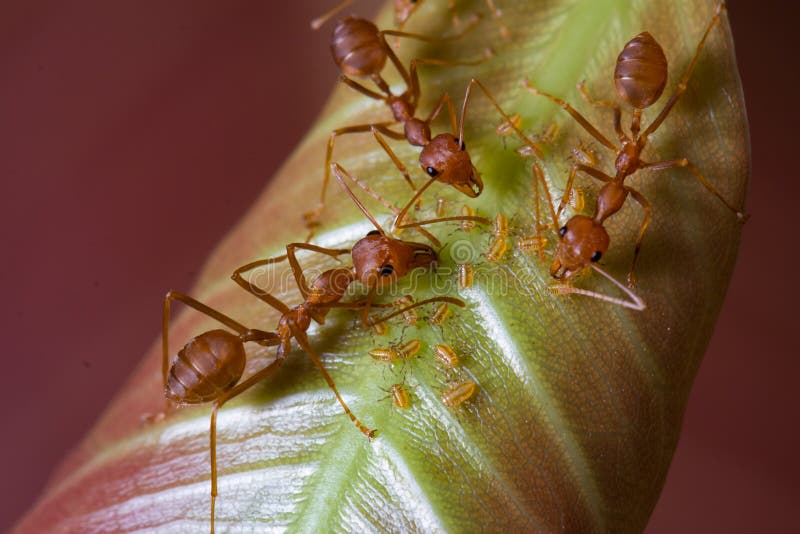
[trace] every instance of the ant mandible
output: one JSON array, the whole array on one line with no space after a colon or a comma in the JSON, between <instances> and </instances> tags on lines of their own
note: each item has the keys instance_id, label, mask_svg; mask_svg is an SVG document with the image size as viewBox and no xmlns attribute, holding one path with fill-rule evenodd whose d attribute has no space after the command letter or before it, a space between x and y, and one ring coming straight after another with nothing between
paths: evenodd
<instances>
[{"instance_id":1,"label":"ant mandible","mask_svg":"<svg viewBox=\"0 0 800 534\"><path fill-rule=\"evenodd\" d=\"M598 194L594 217L576 215L559 230L560 238L555 260L550 269L552 277L568 279L585 267L598 261L609 245L610 239L603 225L606 220L620 210L629 194L646 212L638 234L628 280L628 286L635 286L635 267L644 234L650 220L651 208L644 196L624 183L626 178L641 169L662 170L677 167L687 167L706 189L714 195L743 222L748 218L745 214L728 203L715 187L708 182L697 167L685 158L648 163L640 158L650 136L658 129L685 90L708 35L720 19L725 2L719 2L696 48L693 58L674 92L656 118L640 133L642 112L657 101L666 86L667 78L667 61L662 48L648 32L640 33L625 45L617 60L615 71L616 90L622 100L633 106L630 136L623 131L621 124L621 108L617 103L603 101L595 102L590 99L583 83L579 85L583 98L592 105L608 107L614 111L614 128L620 142L620 148L610 141L568 103L561 99L541 91L525 80L522 85L532 93L544 96L562 107L590 134L602 144L616 153L615 176L608 175L592 166L576 162L571 168L564 195L554 215L555 226L569 196L575 174L582 172L605 183Z\"/></svg>"},{"instance_id":2,"label":"ant mandible","mask_svg":"<svg viewBox=\"0 0 800 534\"><path fill-rule=\"evenodd\" d=\"M475 61L453 62L435 59L412 59L408 71L386 41L386 35L411 38L427 42L440 42L458 38L472 26L453 36L439 39L391 30L379 30L374 23L360 18L348 17L338 22L333 33L331 48L334 60L343 73L340 80L348 86L370 98L384 102L392 112L394 121L350 126L331 131L327 147L320 201L316 210L305 215L308 228L316 226L316 219L324 208L335 140L338 135L370 132L391 159L411 188L415 190L407 169L388 144L384 136L397 140L406 140L410 145L423 147L418 160L424 171L436 181L450 185L471 198L477 197L482 192L483 183L466 150L466 145L454 136L458 128L451 98L446 92L425 119L416 116L421 91L417 69L418 65L459 66L476 65L486 60L490 55ZM406 90L398 96L394 94L381 74L388 57L405 82ZM432 137L430 124L447 105L454 134L444 133ZM370 78L380 92L374 91L353 80L350 76ZM399 123L405 128L402 133L393 130L389 127ZM326 15L314 23L320 24L332 14Z\"/></svg>"},{"instance_id":3,"label":"ant mandible","mask_svg":"<svg viewBox=\"0 0 800 534\"><path fill-rule=\"evenodd\" d=\"M388 307L393 305L372 303L376 290L405 276L417 267L429 267L437 261L437 254L429 245L390 238L344 183L340 181L354 201L376 228L354 244L351 249L331 249L304 243L292 243L286 246L286 255L252 262L235 270L231 277L237 284L281 313L276 330L271 332L248 328L226 315L182 293L171 291L164 298L162 330L162 373L165 395L169 403L180 405L214 403L210 424L211 502L211 532L214 533L215 503L217 495L216 436L217 413L223 404L244 392L276 371L283 363L294 339L320 372L346 414L361 432L371 440L377 432L366 427L349 409L310 343L306 334L312 320L323 325L328 312L334 308L362 309L362 324L366 325L370 307ZM216 329L202 333L188 342L171 363L169 359L169 336L170 310L172 301L178 301L218 321L237 333ZM291 308L282 301L245 279L243 273L259 267L284 261L288 260L304 302ZM303 249L335 257L350 253L353 261L353 267L328 269L308 284L296 256L296 249ZM244 345L248 341L264 346L277 346L275 361L239 383L245 368L246 358ZM349 287L356 280L370 289L367 298L353 302L340 302ZM464 301L449 297L435 297L415 302L399 310L400 314L429 303L440 301L464 307ZM395 316L390 314L378 319L373 319L368 323L374 326Z\"/></svg>"}]
</instances>

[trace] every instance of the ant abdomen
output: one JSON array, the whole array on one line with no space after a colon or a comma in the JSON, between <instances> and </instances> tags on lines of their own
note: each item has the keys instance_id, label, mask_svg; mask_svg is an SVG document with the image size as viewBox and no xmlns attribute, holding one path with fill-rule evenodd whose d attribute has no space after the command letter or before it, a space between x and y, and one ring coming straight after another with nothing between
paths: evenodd
<instances>
[{"instance_id":1,"label":"ant abdomen","mask_svg":"<svg viewBox=\"0 0 800 534\"><path fill-rule=\"evenodd\" d=\"M178 353L169 370L165 394L168 399L179 404L199 404L215 400L239 381L245 369L246 356L243 344L238 335L219 329L215 329L204 333L190 340Z\"/></svg>"},{"instance_id":2,"label":"ant abdomen","mask_svg":"<svg viewBox=\"0 0 800 534\"><path fill-rule=\"evenodd\" d=\"M334 29L331 44L331 50L335 63L345 74L353 76L368 76L381 72L387 59L384 42L377 26L368 20L354 17L347 17L339 22Z\"/></svg>"},{"instance_id":3,"label":"ant abdomen","mask_svg":"<svg viewBox=\"0 0 800 534\"><path fill-rule=\"evenodd\" d=\"M668 73L667 61L662 48L648 32L643 32L629 41L618 56L614 74L616 89L621 98L631 104L634 108L643 109L648 107L658 100L666 85Z\"/></svg>"}]
</instances>

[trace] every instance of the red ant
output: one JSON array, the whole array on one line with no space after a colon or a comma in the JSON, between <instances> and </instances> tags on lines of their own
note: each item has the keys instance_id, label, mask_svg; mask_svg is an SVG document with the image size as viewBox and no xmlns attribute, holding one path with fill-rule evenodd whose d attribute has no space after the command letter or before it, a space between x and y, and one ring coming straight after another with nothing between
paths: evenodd
<instances>
[{"instance_id":1,"label":"red ant","mask_svg":"<svg viewBox=\"0 0 800 534\"><path fill-rule=\"evenodd\" d=\"M167 402L181 405L213 402L210 426L211 498L211 533L214 531L215 503L217 495L216 438L216 422L218 410L228 401L249 389L276 371L283 363L294 339L321 373L347 415L360 431L371 440L377 432L366 427L349 409L310 343L306 334L312 320L322 325L329 311L334 308L362 309L362 324L368 325L367 317L371 307L389 307L393 304L373 304L376 290L405 276L417 267L427 268L437 262L437 254L429 245L390 238L344 183L340 180L350 196L376 228L355 243L351 249L331 249L304 243L292 243L286 246L286 255L252 262L235 270L231 278L240 286L281 313L275 332L250 329L226 315L184 294L171 291L164 298L162 330L162 375ZM215 319L235 332L218 329L207 331L189 341L170 364L169 339L170 304L177 300ZM304 302L291 308L279 299L247 281L242 274L255 268L288 260ZM334 258L350 253L353 263L351 268L336 268L325 271L309 284L296 257L297 248L327 255ZM263 346L278 346L274 362L240 382L246 362L245 342L254 342ZM367 298L353 302L340 302L351 284L357 281L367 287L369 291ZM435 297L416 302L395 312L402 314L414 308L433 302L444 302L464 307L464 301L448 297ZM368 322L374 325L390 319L394 313Z\"/></svg>"},{"instance_id":2,"label":"red ant","mask_svg":"<svg viewBox=\"0 0 800 534\"><path fill-rule=\"evenodd\" d=\"M423 147L418 160L423 170L436 181L450 185L470 197L477 197L482 192L483 183L466 150L465 144L454 135L458 128L451 98L446 92L425 119L415 116L421 92L417 69L418 65L461 66L479 64L488 58L467 62L452 62L434 59L412 59L408 71L385 40L387 35L411 38L428 42L439 42L459 38L469 27L456 36L438 39L391 30L379 30L375 24L364 19L348 17L337 23L333 33L331 49L335 61L344 74L339 79L348 86L370 98L384 102L392 112L394 121L350 126L331 131L328 143L320 202L316 210L306 215L307 226L312 227L324 207L335 140L338 135L371 132L384 151L388 154L411 188L415 189L407 170L383 137L399 140L406 140L410 145ZM381 73L388 57L404 81L406 89L401 95L394 95ZM430 124L440 113L446 104L454 133L442 133L432 138ZM350 76L369 77L381 92L374 91L353 80ZM403 125L404 132L393 131L390 126L399 123Z\"/></svg>"},{"instance_id":3,"label":"red ant","mask_svg":"<svg viewBox=\"0 0 800 534\"><path fill-rule=\"evenodd\" d=\"M644 234L650 220L651 208L643 195L624 183L626 178L641 169L662 170L677 167L687 167L706 189L714 195L744 223L748 216L735 208L704 178L699 169L685 158L649 163L640 159L650 135L654 133L666 118L684 91L709 33L719 21L725 2L719 2L696 48L693 58L674 92L656 118L640 133L642 112L657 101L666 86L667 78L667 61L662 48L648 32L642 32L625 45L616 62L615 79L618 96L633 107L630 137L623 130L621 124L621 108L617 103L602 101L594 102L590 99L582 83L578 86L585 100L593 105L612 108L614 115L614 128L621 145L617 147L569 104L563 100L539 90L525 80L522 85L532 93L544 96L562 107L590 134L601 144L616 152L615 176L608 175L592 166L576 162L571 169L564 194L557 210L553 209L552 200L548 198L554 222L557 228L557 220L569 196L575 174L582 172L605 183L598 194L594 215L590 217L579 215L573 217L559 230L560 242L550 270L552 276L559 279L568 279L587 266L600 270L594 265L608 249L610 239L603 225L607 219L619 211L629 195L646 211L640 228L628 277L629 286L635 286L634 270ZM560 292L576 292L561 287Z\"/></svg>"}]
</instances>

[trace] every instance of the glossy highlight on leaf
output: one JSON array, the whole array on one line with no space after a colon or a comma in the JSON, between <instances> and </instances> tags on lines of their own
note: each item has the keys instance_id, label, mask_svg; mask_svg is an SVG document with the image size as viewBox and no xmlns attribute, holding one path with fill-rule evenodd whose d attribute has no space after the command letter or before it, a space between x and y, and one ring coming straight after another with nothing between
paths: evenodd
<instances>
[{"instance_id":1,"label":"glossy highlight on leaf","mask_svg":"<svg viewBox=\"0 0 800 534\"><path fill-rule=\"evenodd\" d=\"M511 247L497 263L485 262L492 228L459 229L458 223L430 228L445 245L436 275L414 280L416 301L442 292L467 301L466 309L453 309L439 327L426 323L435 308L420 309L416 326L395 318L384 336L358 325L356 313L334 309L325 324L311 328L309 338L351 409L380 436L371 443L354 428L309 360L297 349L277 374L225 406L219 414L217 531L416 531L425 532L522 531L641 531L661 490L677 440L689 389L714 325L735 260L741 225L685 168L657 173L641 172L631 180L654 207L637 268L639 293L649 306L641 313L583 297L553 295L548 268L535 253ZM542 134L555 123L559 131L540 161L554 194L565 186L571 148L587 144L604 170L613 168L613 154L593 141L562 109L520 87L524 78L572 103L605 133L612 132L611 112L585 105L575 87L583 79L595 99L614 99L614 62L625 41L648 30L664 48L670 71L663 97L643 115L645 124L655 116L685 68L715 5L712 1L541 0L518 2L496 0L511 37L506 43L488 16L462 40L440 45L402 43L400 57L474 58L492 46L498 55L478 67L426 68L422 74L424 113L447 90L458 104L471 76L485 84L509 113L519 115L523 131ZM163 407L158 342L80 448L64 464L35 508L16 526L19 532L95 532L155 529L192 532L206 531L209 518L208 405L172 411L163 421L143 425L140 418ZM192 295L255 328L273 329L278 315L230 281L233 269L255 259L280 255L286 243L304 240L299 205L311 209L319 194L327 135L333 128L388 119L389 113L346 87L337 87L326 111L265 192L214 253ZM749 172L749 144L743 99L726 15L709 38L685 95L652 139L648 160L689 158L733 205L742 205ZM533 231L531 163L517 155L514 136L498 137L500 118L485 98L476 94L467 115L464 138L485 186L481 196L468 202L478 215L493 218L500 210L508 217L510 242ZM408 186L368 133L337 141L335 161L399 206L410 196ZM343 192L332 187L316 243L345 248L372 228ZM626 275L643 212L630 202L608 224L612 244L600 263L618 279ZM405 25L406 30L433 36L452 31L447 2L428 0ZM372 360L369 350L419 338L421 347L413 360L392 366ZM172 325L173 348L217 324L196 312L185 312ZM301 299L284 266L258 280L292 305ZM436 185L425 196L424 210L433 211L437 194L455 216L468 199ZM440 396L457 382L475 382L473 396L451 409ZM403 380L409 392L410 409L393 410L383 390ZM398 142L394 147L420 185L426 176L415 165L419 150ZM274 348L249 347L246 375L270 362ZM459 355L460 367L448 368L434 356L434 348L444 343ZM462 289L457 282L457 264L472 264L474 284ZM300 259L310 271L330 268L335 262L308 255ZM576 285L614 291L599 275L586 275ZM485 10L484 1L457 2L459 11ZM368 204L382 225L391 215L377 203ZM592 203L597 185L588 180L579 184ZM390 26L392 13L385 9L378 26ZM403 238L424 240L412 230ZM265 221L284 221L265 230Z\"/></svg>"}]
</instances>

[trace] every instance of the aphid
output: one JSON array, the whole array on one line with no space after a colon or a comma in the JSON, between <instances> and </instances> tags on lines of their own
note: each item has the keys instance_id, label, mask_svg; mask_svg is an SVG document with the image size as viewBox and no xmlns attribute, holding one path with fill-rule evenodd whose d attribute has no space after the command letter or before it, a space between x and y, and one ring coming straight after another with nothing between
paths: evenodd
<instances>
[{"instance_id":1,"label":"aphid","mask_svg":"<svg viewBox=\"0 0 800 534\"><path fill-rule=\"evenodd\" d=\"M450 385L446 390L442 392L441 397L442 403L446 406L453 408L462 404L475 394L478 385L471 381L463 381Z\"/></svg>"},{"instance_id":2,"label":"aphid","mask_svg":"<svg viewBox=\"0 0 800 534\"><path fill-rule=\"evenodd\" d=\"M441 325L446 319L450 314L450 309L447 303L440 303L437 307L432 315L429 320L429 323L433 325Z\"/></svg>"},{"instance_id":3,"label":"aphid","mask_svg":"<svg viewBox=\"0 0 800 534\"><path fill-rule=\"evenodd\" d=\"M667 61L662 48L648 32L640 33L625 45L617 60L614 75L618 96L633 107L630 136L623 131L619 104L605 101L593 102L582 88L582 93L592 105L612 108L614 115L614 128L620 143L619 147L609 140L569 104L534 87L526 80L523 84L530 92L544 96L564 109L590 134L602 145L614 151L616 155L614 176L609 175L590 165L575 162L572 166L565 191L554 218L555 224L568 199L576 172L582 172L604 183L597 197L594 216L590 217L579 215L573 217L559 230L560 242L550 270L552 276L559 279L568 279L587 266L593 266L607 250L610 239L604 227L605 221L621 209L629 195L646 211L638 234L628 278L629 286L636 284L634 272L644 233L650 220L651 207L643 195L625 184L625 179L641 169L661 170L679 167L689 169L703 186L716 197L743 222L748 216L727 202L717 189L708 182L697 168L685 158L654 162L643 162L641 155L651 135L659 128L685 90L707 37L720 18L725 3L720 1L696 48L693 58L671 97L654 120L640 134L642 112L657 101L665 88L667 80Z\"/></svg>"},{"instance_id":4,"label":"aphid","mask_svg":"<svg viewBox=\"0 0 800 534\"><path fill-rule=\"evenodd\" d=\"M421 345L420 339L413 339L402 344L393 345L387 348L376 348L369 351L370 356L376 361L389 363L393 363L397 361L408 361L419 352Z\"/></svg>"},{"instance_id":5,"label":"aphid","mask_svg":"<svg viewBox=\"0 0 800 534\"><path fill-rule=\"evenodd\" d=\"M449 346L442 344L437 344L434 348L434 354L440 362L441 361L446 367L456 367L460 366L460 360L458 356Z\"/></svg>"},{"instance_id":6,"label":"aphid","mask_svg":"<svg viewBox=\"0 0 800 534\"><path fill-rule=\"evenodd\" d=\"M499 136L504 137L509 135L513 133L521 127L521 116L518 114L512 114L509 121L503 120L496 128L496 134Z\"/></svg>"},{"instance_id":7,"label":"aphid","mask_svg":"<svg viewBox=\"0 0 800 534\"><path fill-rule=\"evenodd\" d=\"M462 231L468 232L475 228L475 221L468 219L466 219L461 222L460 227ZM464 205L461 209L461 215L467 217L474 217L475 213L473 209L468 205Z\"/></svg>"},{"instance_id":8,"label":"aphid","mask_svg":"<svg viewBox=\"0 0 800 534\"><path fill-rule=\"evenodd\" d=\"M409 18L424 2L424 0L394 0L394 17L395 23L398 28L402 28ZM499 32L503 39L507 41L510 39L510 33L508 29L502 22L502 11L495 6L494 0L484 0L488 9L498 26ZM452 16L453 26L457 28L460 24L459 18L456 14L455 9L455 0L448 0L448 5Z\"/></svg>"},{"instance_id":9,"label":"aphid","mask_svg":"<svg viewBox=\"0 0 800 534\"><path fill-rule=\"evenodd\" d=\"M403 319L406 325L411 326L416 325L417 321L417 316L416 312L412 309L407 309L408 305L413 304L413 299L408 295L406 295L393 302L393 306L406 309L406 310L403 314Z\"/></svg>"},{"instance_id":10,"label":"aphid","mask_svg":"<svg viewBox=\"0 0 800 534\"><path fill-rule=\"evenodd\" d=\"M345 413L365 436L372 439L376 431L365 426L349 409L310 343L306 334L312 320L322 324L331 308L346 308L362 310L362 323L374 326L386 319L366 320L371 306L387 306L372 303L378 289L403 277L417 267L427 268L438 259L435 251L428 245L390 238L344 183L339 181L357 205L376 228L354 244L351 249L331 249L305 243L292 243L286 246L286 255L253 262L239 268L232 275L233 280L244 289L278 311L281 315L274 333L248 328L220 312L186 295L170 291L164 299L162 330L162 376L167 402L181 405L213 402L210 436L211 478L211 531L214 531L215 504L217 495L216 436L216 414L224 403L246 391L282 366L294 340L313 362L333 392ZM215 319L235 332L218 329L208 331L190 340L171 363L169 357L169 340L170 305L173 300L177 300ZM277 263L287 259L304 302L291 308L282 301L244 278L243 274L255 268ZM297 248L336 257L345 254L351 254L353 266L349 268L336 268L325 271L308 284L296 256ZM245 342L254 342L264 346L277 346L275 360L240 383L245 366L246 358L244 346ZM349 286L356 280L369 289L368 297L354 302L341 302ZM447 297L425 299L396 312L405 313L411 308L433 302L444 302L464 306L462 301Z\"/></svg>"},{"instance_id":11,"label":"aphid","mask_svg":"<svg viewBox=\"0 0 800 534\"><path fill-rule=\"evenodd\" d=\"M376 335L381 336L386 335L388 331L388 327L386 323L382 322L383 323L379 323L371 325L371 327L373 331Z\"/></svg>"},{"instance_id":12,"label":"aphid","mask_svg":"<svg viewBox=\"0 0 800 534\"><path fill-rule=\"evenodd\" d=\"M547 243L547 239L542 235L531 235L533 236L523 237L517 240L517 248L522 251L541 251L546 247Z\"/></svg>"},{"instance_id":13,"label":"aphid","mask_svg":"<svg viewBox=\"0 0 800 534\"><path fill-rule=\"evenodd\" d=\"M493 228L493 232L487 256L487 261L492 262L499 262L504 256L507 250L508 220L502 213L498 213L494 219Z\"/></svg>"},{"instance_id":14,"label":"aphid","mask_svg":"<svg viewBox=\"0 0 800 534\"><path fill-rule=\"evenodd\" d=\"M472 286L474 277L474 273L473 266L467 262L463 264L459 264L457 268L458 282L460 287L464 289L468 288Z\"/></svg>"},{"instance_id":15,"label":"aphid","mask_svg":"<svg viewBox=\"0 0 800 534\"><path fill-rule=\"evenodd\" d=\"M446 208L447 200L442 198L437 198L436 210L435 212L437 217L442 217L444 216L446 212Z\"/></svg>"},{"instance_id":16,"label":"aphid","mask_svg":"<svg viewBox=\"0 0 800 534\"><path fill-rule=\"evenodd\" d=\"M440 42L460 37L464 32L453 37L437 39L393 30L379 30L370 20L348 17L338 22L334 30L331 48L336 64L342 71L341 81L367 97L384 102L392 112L394 120L389 122L348 126L332 131L328 140L320 202L316 210L305 215L307 224L312 229L324 206L336 136L370 131L399 170L412 190L416 189L404 165L383 137L407 141L410 145L422 147L419 159L420 166L431 178L412 200L411 205L419 199L422 191L433 181L448 184L470 197L477 197L483 189L483 183L468 154L462 136L454 137L458 129L453 105L448 93L443 95L427 118L416 117L421 92L417 69L419 65L457 66L476 65L491 57L491 52L479 60L455 62L432 59L413 59L407 71L386 41L387 35L410 38L427 42ZM380 74L388 58L405 81L406 91L396 96ZM444 133L431 137L430 124L447 105L454 134ZM379 91L374 91L353 80L352 76L370 78ZM402 124L404 131L398 132L389 128L393 124ZM406 211L396 219L402 225Z\"/></svg>"},{"instance_id":17,"label":"aphid","mask_svg":"<svg viewBox=\"0 0 800 534\"><path fill-rule=\"evenodd\" d=\"M388 389L383 389L388 395L379 400L384 400L391 397L393 407L399 409L407 409L411 408L409 395L408 391L403 384L398 383L393 385Z\"/></svg>"}]
</instances>

